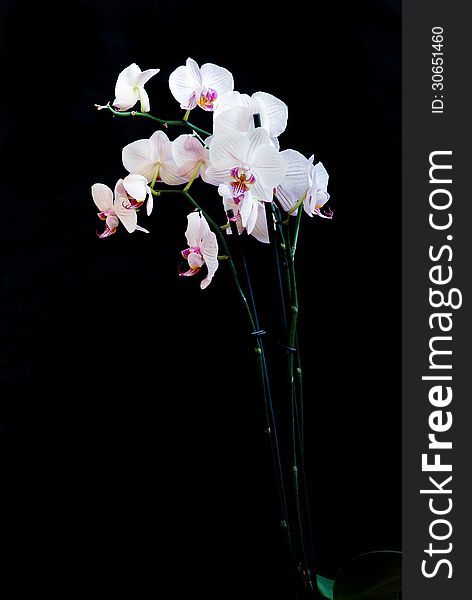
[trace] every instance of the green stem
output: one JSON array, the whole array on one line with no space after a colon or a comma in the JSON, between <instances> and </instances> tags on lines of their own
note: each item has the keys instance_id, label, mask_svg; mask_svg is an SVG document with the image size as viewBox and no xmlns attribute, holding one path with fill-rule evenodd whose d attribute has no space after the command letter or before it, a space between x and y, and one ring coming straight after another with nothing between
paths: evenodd
<instances>
[{"instance_id":1,"label":"green stem","mask_svg":"<svg viewBox=\"0 0 472 600\"><path fill-rule=\"evenodd\" d=\"M292 551L292 542L289 524L284 482L275 419L273 411L269 379L263 342L259 336L255 336L255 350L257 361L259 381L263 397L266 422L266 432L268 436L276 478L281 511L283 518L281 522L282 528L286 530L288 545ZM176 190L162 190L157 193L180 193L203 215L218 238L226 256L237 289L244 306L253 332L259 331L259 324L251 287L246 263L243 254L243 262L253 305L253 314L245 294L241 287L235 265L228 247L225 234L221 228L200 206L185 188Z\"/></svg>"},{"instance_id":2,"label":"green stem","mask_svg":"<svg viewBox=\"0 0 472 600\"><path fill-rule=\"evenodd\" d=\"M304 460L303 408L302 373L298 349L297 332L299 305L295 266L294 262L303 210L300 209L297 214L294 232L293 243L291 241L290 229L287 224L286 244L290 287L291 291L291 317L289 329L287 366L290 389L292 421L291 441L292 445L292 463L294 499L301 549L304 562L309 573L309 565L305 542L305 525L307 529L307 535L310 541L311 552L314 557L311 523L306 484L306 478ZM306 512L306 520L302 520L302 511L300 503L299 465L305 494ZM297 357L297 381L294 375L295 367L295 353ZM309 582L312 593L314 592L310 575ZM300 442L297 453L297 438Z\"/></svg>"},{"instance_id":3,"label":"green stem","mask_svg":"<svg viewBox=\"0 0 472 600\"><path fill-rule=\"evenodd\" d=\"M297 247L299 233L302 214L304 212L300 209L297 214L293 240L291 251L292 261L294 260Z\"/></svg>"},{"instance_id":4,"label":"green stem","mask_svg":"<svg viewBox=\"0 0 472 600\"><path fill-rule=\"evenodd\" d=\"M196 126L185 120L166 120L158 118L148 113L136 111L118 111L114 109L108 104L103 106L95 105L98 109L98 110L107 109L116 116L121 116L125 117L130 116L134 116L146 118L165 126L178 126L193 130L202 135L209 136L212 134L205 130Z\"/></svg>"},{"instance_id":5,"label":"green stem","mask_svg":"<svg viewBox=\"0 0 472 600\"><path fill-rule=\"evenodd\" d=\"M183 189L184 192L187 192L190 188L197 176L199 172L202 163L199 161L196 166L191 176L189 181L185 187Z\"/></svg>"}]
</instances>

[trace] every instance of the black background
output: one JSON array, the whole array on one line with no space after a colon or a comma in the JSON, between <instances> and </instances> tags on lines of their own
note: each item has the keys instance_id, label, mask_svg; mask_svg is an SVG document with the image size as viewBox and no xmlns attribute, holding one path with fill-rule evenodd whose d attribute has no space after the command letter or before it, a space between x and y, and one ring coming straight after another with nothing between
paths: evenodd
<instances>
[{"instance_id":1,"label":"black background","mask_svg":"<svg viewBox=\"0 0 472 600\"><path fill-rule=\"evenodd\" d=\"M117 74L130 63L162 69L147 85L153 115L173 119L182 115L167 86L167 76L188 57L228 67L240 92L270 91L289 106L289 125L280 139L282 148L295 148L324 162L329 174L334 221L305 219L297 256L301 291L301 339L306 377L307 455L319 572L331 578L348 557L367 550L400 548L400 2L375 1L359 3L312 2L309 15L305 2L220 5L191 2L147 2L96 3L84 0L34 6L20 0L1 3L1 242L1 414L4 520L10 535L1 537L16 584L62 593L76 590L146 596L169 586L177 598L203 591L207 597L250 594L262 598L288 597L288 576L283 567L269 459L264 444L255 368L247 326L228 274L222 267L209 288L202 292L194 280L177 277L188 206L174 197L159 199L150 218L141 213L140 223L151 230L150 235L121 232L103 241L94 234L100 226L89 188L97 180L112 186L123 174L121 147L155 131L148 122L115 117L92 106L112 100ZM271 255L257 244L250 245L258 292L270 326L274 302L265 267ZM195 184L195 194L208 210L219 211L218 195ZM195 124L211 127L203 112L194 111Z\"/></svg>"}]
</instances>

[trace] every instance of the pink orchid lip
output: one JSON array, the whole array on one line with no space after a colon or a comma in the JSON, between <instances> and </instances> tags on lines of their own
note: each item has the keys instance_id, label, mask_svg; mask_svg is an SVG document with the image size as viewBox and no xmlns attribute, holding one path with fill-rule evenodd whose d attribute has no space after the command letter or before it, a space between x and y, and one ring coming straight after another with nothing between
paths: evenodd
<instances>
[{"instance_id":1,"label":"pink orchid lip","mask_svg":"<svg viewBox=\"0 0 472 600\"><path fill-rule=\"evenodd\" d=\"M211 88L206 89L202 91L198 100L198 105L203 109L207 111L213 111L215 107L214 108L214 104L218 97L217 91Z\"/></svg>"},{"instance_id":2,"label":"pink orchid lip","mask_svg":"<svg viewBox=\"0 0 472 600\"><path fill-rule=\"evenodd\" d=\"M198 254L203 260L203 256L200 247L190 247L181 251L181 254L187 261L190 254ZM200 271L201 267L190 267L190 270L185 271L179 267L179 276L182 276L186 277L196 275Z\"/></svg>"},{"instance_id":3,"label":"pink orchid lip","mask_svg":"<svg viewBox=\"0 0 472 600\"><path fill-rule=\"evenodd\" d=\"M189 247L181 252L183 258L187 259L188 257L191 253L195 253L201 256L203 256L199 247Z\"/></svg>"},{"instance_id":4,"label":"pink orchid lip","mask_svg":"<svg viewBox=\"0 0 472 600\"><path fill-rule=\"evenodd\" d=\"M98 214L99 219L104 220L109 216L113 216L115 215L114 210L110 209L107 210L99 213Z\"/></svg>"},{"instance_id":5,"label":"pink orchid lip","mask_svg":"<svg viewBox=\"0 0 472 600\"><path fill-rule=\"evenodd\" d=\"M116 233L116 228L112 228L111 230L108 226L106 226L104 231L100 234L101 233L96 232L97 236L101 239L108 237Z\"/></svg>"},{"instance_id":6,"label":"pink orchid lip","mask_svg":"<svg viewBox=\"0 0 472 600\"><path fill-rule=\"evenodd\" d=\"M179 276L186 277L193 276L197 274L200 270L201 269L197 267L195 268L191 268L188 270L187 271L181 270L180 266L179 268L179 273L178 271Z\"/></svg>"},{"instance_id":7,"label":"pink orchid lip","mask_svg":"<svg viewBox=\"0 0 472 600\"><path fill-rule=\"evenodd\" d=\"M121 205L128 210L140 208L144 203L144 199L143 201L139 201L133 198L131 198L128 194L128 199L129 201L127 205L124 200Z\"/></svg>"},{"instance_id":8,"label":"pink orchid lip","mask_svg":"<svg viewBox=\"0 0 472 600\"><path fill-rule=\"evenodd\" d=\"M233 180L230 184L232 189L234 202L238 203L241 200L246 192L249 191L250 187L254 184L256 180L253 174L248 174L245 164L242 168L236 167L230 170L230 174Z\"/></svg>"},{"instance_id":9,"label":"pink orchid lip","mask_svg":"<svg viewBox=\"0 0 472 600\"><path fill-rule=\"evenodd\" d=\"M331 219L333 218L334 214L332 210L330 209L326 209L325 213L321 211L321 208L316 208L315 206L315 213L324 218Z\"/></svg>"}]
</instances>

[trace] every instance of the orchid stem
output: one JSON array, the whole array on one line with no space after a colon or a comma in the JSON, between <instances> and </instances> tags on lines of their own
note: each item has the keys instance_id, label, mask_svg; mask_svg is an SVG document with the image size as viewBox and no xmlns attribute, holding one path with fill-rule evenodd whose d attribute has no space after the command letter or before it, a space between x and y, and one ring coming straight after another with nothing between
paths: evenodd
<instances>
[{"instance_id":1,"label":"orchid stem","mask_svg":"<svg viewBox=\"0 0 472 600\"><path fill-rule=\"evenodd\" d=\"M289 526L287 505L281 459L275 417L272 401L269 378L263 342L259 335L255 335L256 341L256 354L261 388L263 396L266 421L266 431L269 437L270 445L279 497L283 518L282 522L286 524L288 544L292 551L292 541ZM235 283L248 315L253 334L259 334L259 323L256 305L246 260L242 247L240 246L242 262L249 292L252 310L241 287L236 269L223 232L213 219L205 212L188 192L184 189L180 191L195 208L199 210L218 237L224 252L228 257L228 261Z\"/></svg>"},{"instance_id":2,"label":"orchid stem","mask_svg":"<svg viewBox=\"0 0 472 600\"><path fill-rule=\"evenodd\" d=\"M288 262L288 277L290 284L291 311L292 311L289 330L288 345L289 349L287 358L288 376L290 388L292 419L292 462L294 497L302 554L305 564L308 570L308 561L305 543L305 524L306 526L306 534L310 541L311 563L314 567L314 546L304 460L304 438L303 425L304 417L302 379L302 371L300 362L297 331L299 307L295 265L295 257L302 215L303 211L300 208L297 214L292 242L288 223L286 230L286 258ZM300 471L301 481L304 490L305 512L305 523L302 518L302 510L300 502L300 481L298 475ZM295 382L295 367L294 362L295 354L297 358L297 378ZM311 575L309 574L309 583L310 589L314 593ZM297 449L297 438L298 440L298 452Z\"/></svg>"},{"instance_id":3,"label":"orchid stem","mask_svg":"<svg viewBox=\"0 0 472 600\"><path fill-rule=\"evenodd\" d=\"M196 178L198 174L201 167L201 162L198 162L191 176L189 181L183 189L183 192L188 192L188 191Z\"/></svg>"},{"instance_id":4,"label":"orchid stem","mask_svg":"<svg viewBox=\"0 0 472 600\"><path fill-rule=\"evenodd\" d=\"M294 260L297 247L299 232L300 228L301 218L303 212L300 208L299 210L296 217L296 221L291 252L292 260Z\"/></svg>"},{"instance_id":5,"label":"orchid stem","mask_svg":"<svg viewBox=\"0 0 472 600\"><path fill-rule=\"evenodd\" d=\"M198 133L205 136L210 136L211 134L205 130L198 127L185 120L166 120L158 118L146 112L132 111L118 111L112 108L113 107L109 104L103 106L95 105L98 109L98 110L107 109L115 116L134 116L147 118L167 127L168 126L178 126L187 128L193 130Z\"/></svg>"},{"instance_id":6,"label":"orchid stem","mask_svg":"<svg viewBox=\"0 0 472 600\"><path fill-rule=\"evenodd\" d=\"M259 368L261 387L263 391L265 415L271 450L281 510L283 517L281 525L286 531L289 549L293 554L292 540L283 471L276 420L271 391L269 374L265 354L264 343L260 336L257 336L257 342L256 351L259 361ZM254 316L257 331L259 331L259 322L256 304L247 263L243 246L236 230L235 233L235 242L239 242L240 254Z\"/></svg>"}]
</instances>

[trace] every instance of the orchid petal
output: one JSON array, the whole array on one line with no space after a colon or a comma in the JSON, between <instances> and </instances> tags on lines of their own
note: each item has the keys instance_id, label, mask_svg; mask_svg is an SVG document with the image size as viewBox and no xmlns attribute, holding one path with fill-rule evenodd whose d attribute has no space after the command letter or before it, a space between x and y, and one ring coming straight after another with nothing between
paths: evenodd
<instances>
[{"instance_id":1,"label":"orchid petal","mask_svg":"<svg viewBox=\"0 0 472 600\"><path fill-rule=\"evenodd\" d=\"M258 209L259 203L258 201L253 199L251 203L251 208L248 219L247 218L246 229L248 234L252 233L256 223L258 215Z\"/></svg>"},{"instance_id":2,"label":"orchid petal","mask_svg":"<svg viewBox=\"0 0 472 600\"><path fill-rule=\"evenodd\" d=\"M329 176L324 166L320 161L314 166L314 184L316 184L317 189L327 192Z\"/></svg>"},{"instance_id":3,"label":"orchid petal","mask_svg":"<svg viewBox=\"0 0 472 600\"><path fill-rule=\"evenodd\" d=\"M283 209L287 211L293 208L298 201L308 192L309 188L308 170L310 162L299 152L294 150L288 149L280 153L286 159L287 165L287 170L284 178L277 188L277 196ZM298 211L296 209L292 214L296 215Z\"/></svg>"},{"instance_id":4,"label":"orchid petal","mask_svg":"<svg viewBox=\"0 0 472 600\"><path fill-rule=\"evenodd\" d=\"M158 73L159 73L160 69L156 68L157 69L149 69L144 71L140 73L137 79L136 85L140 86L141 87L145 85L152 77Z\"/></svg>"},{"instance_id":5,"label":"orchid petal","mask_svg":"<svg viewBox=\"0 0 472 600\"><path fill-rule=\"evenodd\" d=\"M251 235L255 237L259 241L263 243L270 243L268 228L265 205L261 202L258 202L257 211L257 218L254 226L252 230Z\"/></svg>"},{"instance_id":6,"label":"orchid petal","mask_svg":"<svg viewBox=\"0 0 472 600\"><path fill-rule=\"evenodd\" d=\"M150 102L148 94L146 90L142 87L140 87L138 92L141 106L141 111L145 113L150 111Z\"/></svg>"},{"instance_id":7,"label":"orchid petal","mask_svg":"<svg viewBox=\"0 0 472 600\"><path fill-rule=\"evenodd\" d=\"M121 71L118 77L117 81L117 85L122 84L133 86L137 85L139 77L141 73L141 69L139 67L136 63L133 63Z\"/></svg>"},{"instance_id":8,"label":"orchid petal","mask_svg":"<svg viewBox=\"0 0 472 600\"><path fill-rule=\"evenodd\" d=\"M238 206L241 218L241 222L244 228L246 228L249 219L252 211L253 201L251 192L246 192L243 199L240 201Z\"/></svg>"},{"instance_id":9,"label":"orchid petal","mask_svg":"<svg viewBox=\"0 0 472 600\"><path fill-rule=\"evenodd\" d=\"M171 74L169 78L169 87L171 92L174 97L180 104L181 108L186 109L193 109L196 105L195 95L196 87L195 79L187 66L180 66L173 72Z\"/></svg>"},{"instance_id":10,"label":"orchid petal","mask_svg":"<svg viewBox=\"0 0 472 600\"><path fill-rule=\"evenodd\" d=\"M95 183L91 189L92 197L94 201L100 212L104 212L113 209L113 192L109 187L104 184L99 183Z\"/></svg>"},{"instance_id":11,"label":"orchid petal","mask_svg":"<svg viewBox=\"0 0 472 600\"><path fill-rule=\"evenodd\" d=\"M137 224L137 214L134 208L125 208L123 200L121 196L121 202L116 204L114 209L117 216L127 231L131 233L135 231Z\"/></svg>"},{"instance_id":12,"label":"orchid petal","mask_svg":"<svg viewBox=\"0 0 472 600\"><path fill-rule=\"evenodd\" d=\"M227 110L214 119L214 135L219 135L236 131L241 132L247 132L254 128L253 114L246 106L236 106Z\"/></svg>"},{"instance_id":13,"label":"orchid petal","mask_svg":"<svg viewBox=\"0 0 472 600\"><path fill-rule=\"evenodd\" d=\"M206 150L194 135L188 134L183 134L176 138L172 143L172 153L175 163L179 168L190 161L197 162L200 160L204 159Z\"/></svg>"},{"instance_id":14,"label":"orchid petal","mask_svg":"<svg viewBox=\"0 0 472 600\"><path fill-rule=\"evenodd\" d=\"M284 157L271 145L261 145L256 149L252 159L251 166L256 175L255 191L257 184L257 189L265 188L265 190L272 190L284 179L287 169L287 163ZM268 200L268 198L261 197L260 199ZM269 200L273 197L271 192Z\"/></svg>"},{"instance_id":15,"label":"orchid petal","mask_svg":"<svg viewBox=\"0 0 472 600\"><path fill-rule=\"evenodd\" d=\"M147 139L140 139L125 146L122 151L122 161L125 168L129 173L136 173L144 176L149 183L152 179L155 169L155 165L152 159L150 141Z\"/></svg>"},{"instance_id":16,"label":"orchid petal","mask_svg":"<svg viewBox=\"0 0 472 600\"><path fill-rule=\"evenodd\" d=\"M159 175L161 180L168 185L178 185L187 181L181 174L178 167L173 160L168 161L160 165Z\"/></svg>"},{"instance_id":17,"label":"orchid petal","mask_svg":"<svg viewBox=\"0 0 472 600\"><path fill-rule=\"evenodd\" d=\"M216 169L210 165L201 175L203 181L212 185L217 185L227 183L229 179L229 173L228 169Z\"/></svg>"},{"instance_id":18,"label":"orchid petal","mask_svg":"<svg viewBox=\"0 0 472 600\"><path fill-rule=\"evenodd\" d=\"M172 143L164 132L158 129L156 132L152 134L149 140L151 152L151 157L153 161L157 161L164 162L170 159L172 160Z\"/></svg>"},{"instance_id":19,"label":"orchid petal","mask_svg":"<svg viewBox=\"0 0 472 600\"><path fill-rule=\"evenodd\" d=\"M215 115L215 119L228 110L237 107L250 107L252 104L251 98L246 94L242 94L236 91L231 91L219 96L218 100L218 104L215 110L214 117Z\"/></svg>"},{"instance_id":20,"label":"orchid petal","mask_svg":"<svg viewBox=\"0 0 472 600\"><path fill-rule=\"evenodd\" d=\"M218 248L217 239L215 233L209 232L202 241L200 248L203 255L208 272L207 275L200 285L201 289L205 289L210 283L218 267Z\"/></svg>"},{"instance_id":21,"label":"orchid petal","mask_svg":"<svg viewBox=\"0 0 472 600\"><path fill-rule=\"evenodd\" d=\"M185 234L187 241L189 247L198 247L199 243L198 236L200 228L200 222L201 218L198 212L191 212L187 217L188 222L187 229Z\"/></svg>"},{"instance_id":22,"label":"orchid petal","mask_svg":"<svg viewBox=\"0 0 472 600\"><path fill-rule=\"evenodd\" d=\"M248 139L249 143L246 152L246 156L244 157L244 161L254 166L253 161L253 157L258 147L265 145L270 145L269 136L266 130L261 127L256 128L248 134Z\"/></svg>"},{"instance_id":23,"label":"orchid petal","mask_svg":"<svg viewBox=\"0 0 472 600\"><path fill-rule=\"evenodd\" d=\"M151 233L148 230L136 224L135 229L135 231L140 231L146 233Z\"/></svg>"},{"instance_id":24,"label":"orchid petal","mask_svg":"<svg viewBox=\"0 0 472 600\"><path fill-rule=\"evenodd\" d=\"M204 88L211 88L218 92L218 96L222 95L233 90L234 86L234 82L232 74L226 69L211 63L207 63L201 66L201 83Z\"/></svg>"},{"instance_id":25,"label":"orchid petal","mask_svg":"<svg viewBox=\"0 0 472 600\"><path fill-rule=\"evenodd\" d=\"M148 187L146 178L139 174L134 173L127 176L123 179L123 184L124 188L129 196L134 199L140 202L144 202L148 193L147 191Z\"/></svg>"},{"instance_id":26,"label":"orchid petal","mask_svg":"<svg viewBox=\"0 0 472 600\"><path fill-rule=\"evenodd\" d=\"M186 67L190 76L194 81L195 84L202 85L202 76L200 68L197 62L193 59L189 57L186 61Z\"/></svg>"},{"instance_id":27,"label":"orchid petal","mask_svg":"<svg viewBox=\"0 0 472 600\"><path fill-rule=\"evenodd\" d=\"M274 96L264 92L256 92L252 97L261 105L262 103L265 119L268 121L264 125L268 130L270 137L277 137L286 130L288 115L288 108L286 104Z\"/></svg>"},{"instance_id":28,"label":"orchid petal","mask_svg":"<svg viewBox=\"0 0 472 600\"><path fill-rule=\"evenodd\" d=\"M130 109L136 104L139 99L139 94L136 88L124 85L117 86L115 93L116 96L113 102L113 106L120 111L125 111Z\"/></svg>"},{"instance_id":29,"label":"orchid petal","mask_svg":"<svg viewBox=\"0 0 472 600\"><path fill-rule=\"evenodd\" d=\"M148 216L150 216L152 212L153 208L153 195L150 187L148 185L147 187L148 198L146 206L146 212Z\"/></svg>"},{"instance_id":30,"label":"orchid petal","mask_svg":"<svg viewBox=\"0 0 472 600\"><path fill-rule=\"evenodd\" d=\"M211 231L207 221L206 220L199 212L200 220L200 228L198 234L199 241L199 245L204 242L204 240L207 236L211 234Z\"/></svg>"},{"instance_id":31,"label":"orchid petal","mask_svg":"<svg viewBox=\"0 0 472 600\"><path fill-rule=\"evenodd\" d=\"M123 183L123 179L121 179L116 182L114 193L114 200L113 209L115 214L130 234L136 229L137 219L137 214L135 209L129 207L129 200L126 194L126 190Z\"/></svg>"},{"instance_id":32,"label":"orchid petal","mask_svg":"<svg viewBox=\"0 0 472 600\"><path fill-rule=\"evenodd\" d=\"M244 163L244 159L247 153L248 144L248 137L244 134L237 132L219 135L214 137L210 146L209 155L211 164L216 170L229 169L239 166Z\"/></svg>"}]
</instances>

